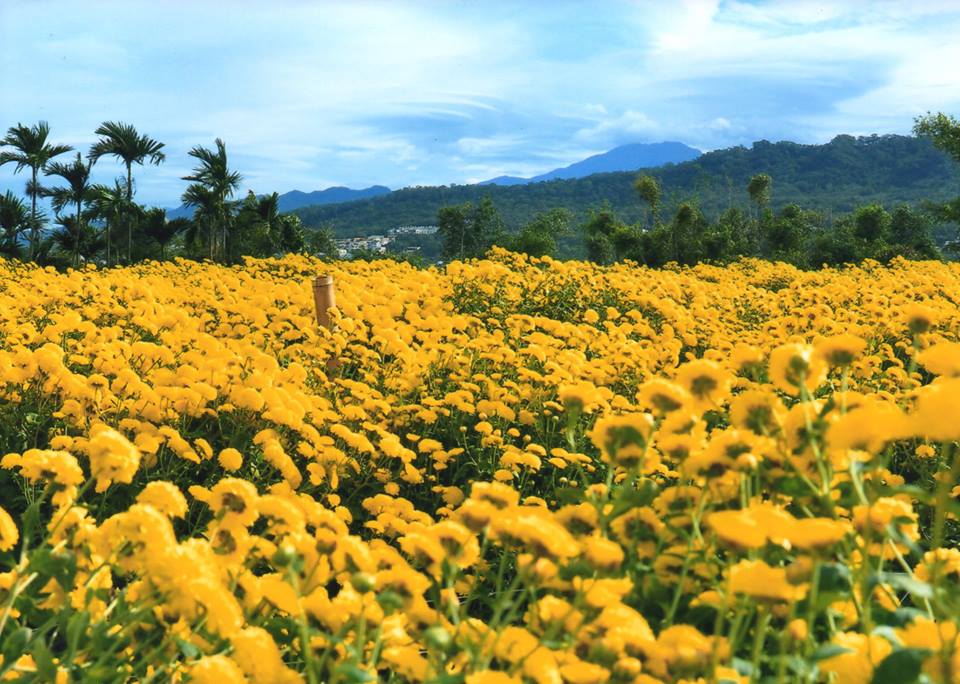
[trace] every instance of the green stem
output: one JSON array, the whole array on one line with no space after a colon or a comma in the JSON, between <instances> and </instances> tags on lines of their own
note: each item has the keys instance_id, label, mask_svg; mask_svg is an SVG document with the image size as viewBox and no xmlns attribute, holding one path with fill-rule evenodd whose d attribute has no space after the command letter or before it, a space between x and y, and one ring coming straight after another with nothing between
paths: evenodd
<instances>
[{"instance_id":1,"label":"green stem","mask_svg":"<svg viewBox=\"0 0 960 684\"><path fill-rule=\"evenodd\" d=\"M752 681L760 681L760 662L767 631L771 617L769 608L762 603L758 609L758 615L755 635L752 654Z\"/></svg>"}]
</instances>

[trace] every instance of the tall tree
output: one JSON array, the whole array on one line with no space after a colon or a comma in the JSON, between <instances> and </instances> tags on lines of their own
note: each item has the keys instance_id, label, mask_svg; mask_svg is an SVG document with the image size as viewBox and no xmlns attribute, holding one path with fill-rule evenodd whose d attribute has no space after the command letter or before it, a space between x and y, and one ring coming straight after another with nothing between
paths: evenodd
<instances>
[{"instance_id":1,"label":"tall tree","mask_svg":"<svg viewBox=\"0 0 960 684\"><path fill-rule=\"evenodd\" d=\"M960 163L960 120L950 115L942 113L933 114L928 112L925 116L916 117L913 130L916 136L929 138L936 148L950 155L956 162ZM960 198L956 198L937 206L937 213L943 221L960 223ZM954 245L960 243L959 239Z\"/></svg>"},{"instance_id":2,"label":"tall tree","mask_svg":"<svg viewBox=\"0 0 960 684\"><path fill-rule=\"evenodd\" d=\"M72 263L75 267L79 266L80 258L90 259L94 257L103 249L104 243L102 234L97 230L85 219L78 221L75 215L59 216L57 220L60 226L60 230L54 232L50 240L60 251L70 253Z\"/></svg>"},{"instance_id":3,"label":"tall tree","mask_svg":"<svg viewBox=\"0 0 960 684\"><path fill-rule=\"evenodd\" d=\"M647 203L651 213L653 226L658 223L658 210L662 194L661 187L655 178L649 175L641 175L634 181L634 188L642 200Z\"/></svg>"},{"instance_id":4,"label":"tall tree","mask_svg":"<svg viewBox=\"0 0 960 684\"><path fill-rule=\"evenodd\" d=\"M0 253L15 257L20 255L20 240L22 235L29 230L31 223L31 216L24 202L9 190L4 194L0 196L0 234Z\"/></svg>"},{"instance_id":5,"label":"tall tree","mask_svg":"<svg viewBox=\"0 0 960 684\"><path fill-rule=\"evenodd\" d=\"M162 259L166 259L166 248L176 235L186 231L189 227L190 223L189 219L181 218L168 220L166 216L166 210L161 208L153 208L144 212L142 226L144 233L159 245Z\"/></svg>"},{"instance_id":6,"label":"tall tree","mask_svg":"<svg viewBox=\"0 0 960 684\"><path fill-rule=\"evenodd\" d=\"M539 213L508 243L510 249L536 257L555 254L557 247L556 238L569 234L573 215L569 210L561 208Z\"/></svg>"},{"instance_id":7,"label":"tall tree","mask_svg":"<svg viewBox=\"0 0 960 684\"><path fill-rule=\"evenodd\" d=\"M95 162L103 156L111 155L124 163L126 170L126 199L129 211L126 216L127 230L127 261L131 261L134 217L132 209L134 191L133 186L132 167L134 163L142 165L146 160L157 166L165 160L165 155L162 151L164 144L138 132L133 125L117 122L107 121L101 124L94 133L101 137L92 147L89 154L90 161Z\"/></svg>"},{"instance_id":8,"label":"tall tree","mask_svg":"<svg viewBox=\"0 0 960 684\"><path fill-rule=\"evenodd\" d=\"M91 192L92 196L92 210L95 217L103 219L105 226L105 235L106 261L108 265L112 265L115 255L112 251L112 236L113 232L136 206L128 202L125 187L119 178L113 186L101 185L94 185Z\"/></svg>"},{"instance_id":9,"label":"tall tree","mask_svg":"<svg viewBox=\"0 0 960 684\"><path fill-rule=\"evenodd\" d=\"M758 213L767 207L770 201L772 177L765 173L761 173L753 176L746 187L751 200L758 206Z\"/></svg>"},{"instance_id":10,"label":"tall tree","mask_svg":"<svg viewBox=\"0 0 960 684\"><path fill-rule=\"evenodd\" d=\"M950 115L942 113L933 114L928 112L925 116L920 116L915 119L913 130L915 135L929 138L935 147L948 154L960 163L960 120Z\"/></svg>"},{"instance_id":11,"label":"tall tree","mask_svg":"<svg viewBox=\"0 0 960 684\"><path fill-rule=\"evenodd\" d=\"M444 207L439 210L437 216L438 235L443 243L443 255L445 259L462 259L482 256L497 240L503 238L504 230L504 223L490 197L484 197L477 206L469 202L456 206Z\"/></svg>"},{"instance_id":12,"label":"tall tree","mask_svg":"<svg viewBox=\"0 0 960 684\"><path fill-rule=\"evenodd\" d=\"M31 199L30 258L35 259L40 232L41 220L37 210L37 199L40 193L40 186L38 182L38 174L51 159L72 149L69 145L51 145L48 141L50 129L47 122L43 121L29 127L19 123L8 129L6 136L0 142L0 146L9 147L13 149L0 151L0 166L7 163L16 163L15 174L26 168L31 168L31 179L27 185L27 193Z\"/></svg>"},{"instance_id":13,"label":"tall tree","mask_svg":"<svg viewBox=\"0 0 960 684\"><path fill-rule=\"evenodd\" d=\"M229 199L239 187L242 177L239 173L229 169L226 149L223 141L217 137L214 150L197 145L188 153L199 162L192 174L182 178L192 182L182 196L183 203L196 209L200 216L195 213L195 222L203 221L209 229L209 239L210 259L215 260L222 255L226 256L226 246L231 217L230 212Z\"/></svg>"},{"instance_id":14,"label":"tall tree","mask_svg":"<svg viewBox=\"0 0 960 684\"><path fill-rule=\"evenodd\" d=\"M619 237L627 230L627 226L619 219L611 208L605 205L598 210L591 209L589 219L579 228L584 236L589 259L594 262L601 264L607 264L623 256L618 251L618 246L623 247L623 240Z\"/></svg>"},{"instance_id":15,"label":"tall tree","mask_svg":"<svg viewBox=\"0 0 960 684\"><path fill-rule=\"evenodd\" d=\"M49 176L59 176L66 182L66 186L41 189L42 195L50 198L59 223L74 237L73 256L74 266L78 266L81 249L81 241L84 237L88 227L83 214L84 205L94 199L90 177L90 172L93 161L89 160L85 163L78 151L74 161L68 164L59 162L50 162L45 169L45 174ZM60 215L65 208L74 208L75 212L69 225Z\"/></svg>"}]
</instances>

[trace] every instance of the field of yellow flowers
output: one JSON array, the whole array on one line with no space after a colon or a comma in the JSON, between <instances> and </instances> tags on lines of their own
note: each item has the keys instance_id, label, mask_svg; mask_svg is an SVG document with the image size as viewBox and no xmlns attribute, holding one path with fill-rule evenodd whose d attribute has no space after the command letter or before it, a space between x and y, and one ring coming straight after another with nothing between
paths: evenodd
<instances>
[{"instance_id":1,"label":"field of yellow flowers","mask_svg":"<svg viewBox=\"0 0 960 684\"><path fill-rule=\"evenodd\" d=\"M758 261L660 270L533 259L495 250L487 259L421 271L396 262L325 263L297 255L231 267L181 261L66 273L0 260L0 679L21 682L361 683L366 682L597 684L604 682L960 682L960 486L960 266L906 261L810 272ZM334 275L339 306L330 330L316 325L310 282L320 272Z\"/></svg>"}]
</instances>

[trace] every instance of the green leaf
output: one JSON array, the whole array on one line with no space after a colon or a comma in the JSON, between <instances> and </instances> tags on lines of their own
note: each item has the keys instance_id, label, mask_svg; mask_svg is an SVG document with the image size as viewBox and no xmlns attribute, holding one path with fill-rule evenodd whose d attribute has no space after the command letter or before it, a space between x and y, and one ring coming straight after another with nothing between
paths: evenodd
<instances>
[{"instance_id":1,"label":"green leaf","mask_svg":"<svg viewBox=\"0 0 960 684\"><path fill-rule=\"evenodd\" d=\"M881 625L874 628L872 632L873 635L881 636L889 642L895 647L900 647L902 643L894 628L886 625Z\"/></svg>"},{"instance_id":2,"label":"green leaf","mask_svg":"<svg viewBox=\"0 0 960 684\"><path fill-rule=\"evenodd\" d=\"M67 623L66 635L67 637L67 655L64 660L68 661L72 660L81 639L90 624L90 614L86 611L80 611L71 616Z\"/></svg>"},{"instance_id":3,"label":"green leaf","mask_svg":"<svg viewBox=\"0 0 960 684\"><path fill-rule=\"evenodd\" d=\"M644 479L639 482L637 488L631 487L624 487L616 491L613 500L614 505L609 517L614 518L636 508L641 508L649 505L657 495L658 490L655 484L649 479Z\"/></svg>"},{"instance_id":4,"label":"green leaf","mask_svg":"<svg viewBox=\"0 0 960 684\"><path fill-rule=\"evenodd\" d=\"M583 499L583 490L572 487L558 487L554 490L554 494L558 503L564 505L580 503Z\"/></svg>"},{"instance_id":5,"label":"green leaf","mask_svg":"<svg viewBox=\"0 0 960 684\"><path fill-rule=\"evenodd\" d=\"M34 643L31 649L31 654L35 662L37 669L37 673L40 681L54 681L57 673L57 668L53 660L53 656L49 648L44 640L38 638Z\"/></svg>"},{"instance_id":6,"label":"green leaf","mask_svg":"<svg viewBox=\"0 0 960 684\"><path fill-rule=\"evenodd\" d=\"M837 644L826 644L817 648L811 656L810 659L815 662L835 657L847 653L854 653L852 649L841 646Z\"/></svg>"},{"instance_id":7,"label":"green leaf","mask_svg":"<svg viewBox=\"0 0 960 684\"><path fill-rule=\"evenodd\" d=\"M928 649L907 648L896 650L885 658L875 669L871 684L911 684L919 680L923 662L930 653Z\"/></svg>"},{"instance_id":8,"label":"green leaf","mask_svg":"<svg viewBox=\"0 0 960 684\"><path fill-rule=\"evenodd\" d=\"M819 582L819 594L827 593L846 592L852 587L850 569L845 565L837 563L831 563L821 566Z\"/></svg>"},{"instance_id":9,"label":"green leaf","mask_svg":"<svg viewBox=\"0 0 960 684\"><path fill-rule=\"evenodd\" d=\"M3 663L10 664L14 663L25 651L30 640L31 632L27 627L19 627L10 633L4 640L2 648Z\"/></svg>"},{"instance_id":10,"label":"green leaf","mask_svg":"<svg viewBox=\"0 0 960 684\"><path fill-rule=\"evenodd\" d=\"M181 653L188 659L195 659L200 657L201 653L200 649L192 643L179 638L176 639L177 646Z\"/></svg>"},{"instance_id":11,"label":"green leaf","mask_svg":"<svg viewBox=\"0 0 960 684\"><path fill-rule=\"evenodd\" d=\"M463 684L465 681L465 675L461 674L450 674L446 673L431 679L427 680L427 684Z\"/></svg>"},{"instance_id":12,"label":"green leaf","mask_svg":"<svg viewBox=\"0 0 960 684\"><path fill-rule=\"evenodd\" d=\"M741 658L733 658L731 663L735 671L740 675L746 677L752 677L754 673L754 668L752 663Z\"/></svg>"},{"instance_id":13,"label":"green leaf","mask_svg":"<svg viewBox=\"0 0 960 684\"><path fill-rule=\"evenodd\" d=\"M897 573L881 572L874 575L871 580L877 584L886 584L895 589L905 591L918 598L925 599L929 599L933 597L933 587L928 583L917 580L904 573Z\"/></svg>"},{"instance_id":14,"label":"green leaf","mask_svg":"<svg viewBox=\"0 0 960 684\"><path fill-rule=\"evenodd\" d=\"M363 684L373 680L372 675L353 664L343 664L336 667L337 680L346 682L349 684Z\"/></svg>"},{"instance_id":15,"label":"green leaf","mask_svg":"<svg viewBox=\"0 0 960 684\"><path fill-rule=\"evenodd\" d=\"M29 555L30 569L35 572L48 577L53 577L65 590L69 591L73 589L77 566L75 553L68 551L60 551L53 553L49 547L41 547L32 551Z\"/></svg>"},{"instance_id":16,"label":"green leaf","mask_svg":"<svg viewBox=\"0 0 960 684\"><path fill-rule=\"evenodd\" d=\"M39 517L40 507L43 501L43 497L39 497L28 506L23 515L22 539L24 544L28 544L32 537L35 531L39 526Z\"/></svg>"},{"instance_id":17,"label":"green leaf","mask_svg":"<svg viewBox=\"0 0 960 684\"><path fill-rule=\"evenodd\" d=\"M810 487L805 483L803 479L798 476L791 476L778 479L774 485L774 490L793 497L809 496L812 493Z\"/></svg>"}]
</instances>

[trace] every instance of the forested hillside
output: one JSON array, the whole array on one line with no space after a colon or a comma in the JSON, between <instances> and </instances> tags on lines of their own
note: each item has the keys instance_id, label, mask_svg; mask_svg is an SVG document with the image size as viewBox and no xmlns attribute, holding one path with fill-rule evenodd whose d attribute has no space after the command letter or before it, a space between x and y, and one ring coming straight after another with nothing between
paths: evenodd
<instances>
[{"instance_id":1,"label":"forested hillside","mask_svg":"<svg viewBox=\"0 0 960 684\"><path fill-rule=\"evenodd\" d=\"M666 212L681 201L696 200L708 217L714 217L730 206L746 206L750 201L744 188L752 175L765 172L773 177L772 205L775 209L795 201L807 208L844 213L863 203L878 202L888 206L903 202L942 201L956 195L960 184L960 175L946 154L935 149L927 139L895 135L860 137L842 135L823 145L805 145L789 142L756 142L750 148L736 147L707 153L694 161L660 167L649 171L663 185ZM307 227L330 226L338 236L372 234L397 225L434 223L439 208L491 196L509 229L525 224L538 212L560 207L570 209L578 220L606 202L627 222L639 219L645 210L632 185L637 172L596 174L582 179L553 181L505 187L473 185L405 188L373 199L303 208L296 211Z\"/></svg>"}]
</instances>

